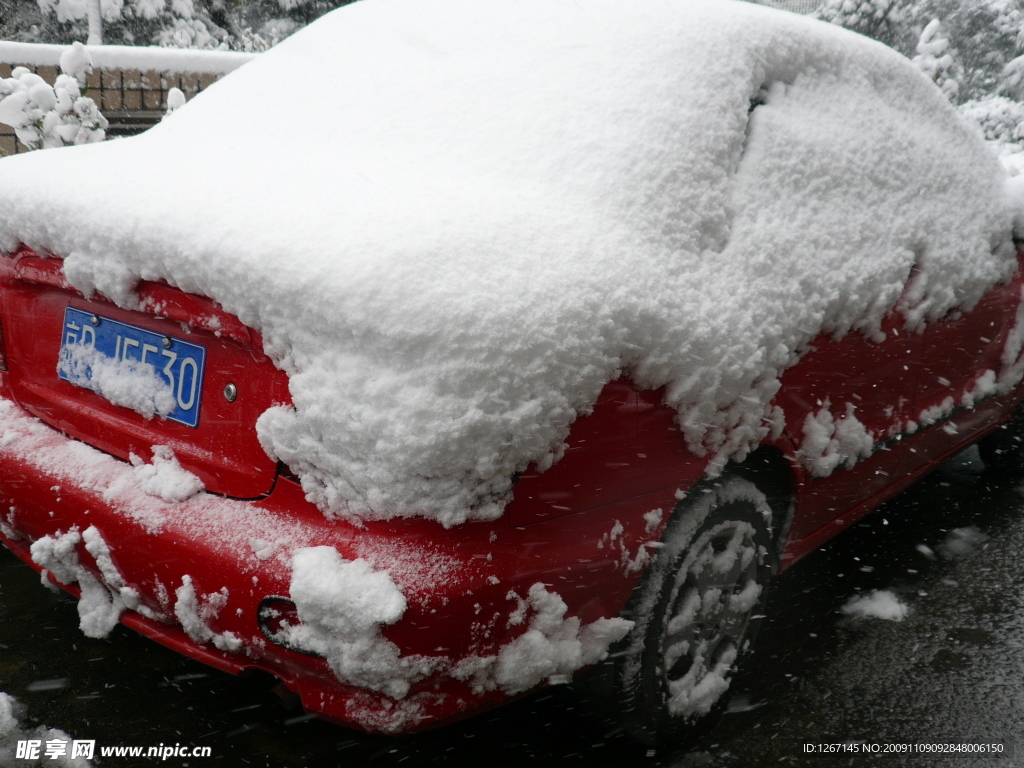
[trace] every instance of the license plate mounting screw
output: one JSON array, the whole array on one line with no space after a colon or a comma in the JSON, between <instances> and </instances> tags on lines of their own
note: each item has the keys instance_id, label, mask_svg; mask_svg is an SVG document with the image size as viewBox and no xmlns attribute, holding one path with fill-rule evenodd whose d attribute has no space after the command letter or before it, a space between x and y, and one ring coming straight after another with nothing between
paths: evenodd
<instances>
[{"instance_id":1,"label":"license plate mounting screw","mask_svg":"<svg viewBox=\"0 0 1024 768\"><path fill-rule=\"evenodd\" d=\"M92 316L91 314L90 321L91 325L96 326L100 325L100 319L98 315L93 314Z\"/></svg>"},{"instance_id":2,"label":"license plate mounting screw","mask_svg":"<svg viewBox=\"0 0 1024 768\"><path fill-rule=\"evenodd\" d=\"M162 346L166 349L169 349L172 345L172 339L168 336L164 336L161 341Z\"/></svg>"},{"instance_id":3,"label":"license plate mounting screw","mask_svg":"<svg viewBox=\"0 0 1024 768\"><path fill-rule=\"evenodd\" d=\"M236 385L232 383L228 383L225 387L223 393L225 398L229 403L233 403L236 399L238 393Z\"/></svg>"}]
</instances>

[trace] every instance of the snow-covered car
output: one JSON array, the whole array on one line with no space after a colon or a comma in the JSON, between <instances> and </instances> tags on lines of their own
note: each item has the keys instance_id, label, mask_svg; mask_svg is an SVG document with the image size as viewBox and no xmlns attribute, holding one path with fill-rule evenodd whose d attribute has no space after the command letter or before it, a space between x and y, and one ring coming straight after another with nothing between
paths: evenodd
<instances>
[{"instance_id":1,"label":"snow-covered car","mask_svg":"<svg viewBox=\"0 0 1024 768\"><path fill-rule=\"evenodd\" d=\"M668 740L716 707L753 635L770 579L967 444L980 440L987 461L1018 469L1024 311L1010 196L1000 163L927 78L891 49L826 24L747 3L685 0L365 0L330 14L216 84L146 134L127 140L33 153L0 161L0 306L4 359L0 388L0 536L47 581L78 595L82 631L99 638L121 624L228 673L265 670L298 694L308 711L357 728L394 733L436 726L592 667L591 687L612 697L628 732L649 743Z\"/></svg>"}]
</instances>

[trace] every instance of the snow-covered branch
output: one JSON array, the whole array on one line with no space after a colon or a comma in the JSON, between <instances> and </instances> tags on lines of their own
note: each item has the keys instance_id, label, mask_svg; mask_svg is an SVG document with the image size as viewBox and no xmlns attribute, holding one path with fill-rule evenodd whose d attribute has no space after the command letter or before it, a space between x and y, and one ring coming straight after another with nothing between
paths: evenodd
<instances>
[{"instance_id":1,"label":"snow-covered branch","mask_svg":"<svg viewBox=\"0 0 1024 768\"><path fill-rule=\"evenodd\" d=\"M86 74L93 70L88 52L81 43L75 43L61 58L61 73L52 86L41 77L24 67L14 68L11 77L0 79L0 122L13 127L19 141L29 149L50 148L103 141L108 124L92 99L82 94Z\"/></svg>"},{"instance_id":2,"label":"snow-covered branch","mask_svg":"<svg viewBox=\"0 0 1024 768\"><path fill-rule=\"evenodd\" d=\"M935 82L951 101L955 101L959 91L959 83L952 75L954 60L948 39L943 36L939 19L933 19L924 29L921 34L916 48L917 54L912 61L931 79Z\"/></svg>"}]
</instances>

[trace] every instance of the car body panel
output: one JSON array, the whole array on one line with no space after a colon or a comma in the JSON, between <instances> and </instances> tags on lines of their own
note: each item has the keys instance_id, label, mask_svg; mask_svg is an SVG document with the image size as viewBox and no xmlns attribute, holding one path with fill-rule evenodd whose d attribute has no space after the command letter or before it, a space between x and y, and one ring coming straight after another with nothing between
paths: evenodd
<instances>
[{"instance_id":1,"label":"car body panel","mask_svg":"<svg viewBox=\"0 0 1024 768\"><path fill-rule=\"evenodd\" d=\"M0 263L0 311L10 370L0 374L0 395L8 399L0 455L0 540L35 568L28 546L38 539L93 527L101 533L120 575L140 596L141 609L122 613L122 623L167 646L231 674L260 669L277 677L300 696L307 709L335 722L370 731L412 731L448 722L509 700L501 690L477 690L450 671L462 659L496 655L526 629L511 616L533 584L543 583L565 600L568 615L587 623L622 613L657 545L672 510L707 473L709 457L691 453L660 390L640 391L625 378L609 383L591 412L575 421L564 457L546 472L526 471L519 477L504 518L446 529L426 519L351 522L325 517L288 474L274 468L266 485L266 455L255 462L266 491L249 500L204 492L178 505L124 488L129 450L146 456L149 440L181 447L183 425L141 416L56 379L55 365L63 307L69 304L159 331L182 330L179 317L158 316L169 307L187 317L206 301L162 285L143 290L163 292L164 303L145 299L149 312L116 309L101 297L87 299L60 282L57 260L26 251ZM940 358L952 331L926 356L927 334L902 333L900 317L892 315L883 342L852 332L840 339L820 338L784 376L775 402L785 413L785 428L764 440L790 463L795 513L778 566L784 570L969 442L1009 417L1021 398L1019 391L951 411L947 419L908 435L899 430L922 406L920 372L956 368L965 388L997 363L1019 303L1020 273L981 302L979 319L968 314L957 328L1000 326L970 370L964 370L962 349ZM388 572L408 602L401 620L380 630L403 654L441 659L438 671L415 683L402 701L338 679L325 660L268 641L256 621L261 601L269 596L289 596L290 554L300 547L324 546ZM803 426L828 400L838 413L849 402L878 440L871 455L824 478L811 476L800 454ZM227 361L237 360L239 380L264 382L265 405L287 401L284 374L269 370L255 332L243 327L222 338L189 322L193 333L215 348L205 396L219 395ZM175 595L189 582L201 601L226 589L227 603L206 618L210 636L192 636L183 629ZM226 439L253 428L260 408L250 408L244 425L210 406L203 414ZM219 650L210 639L230 633L242 641L238 651ZM99 577L98 563L80 546L81 565ZM203 465L183 450L183 463L199 475ZM100 426L76 427L95 417ZM78 595L75 584L59 585Z\"/></svg>"},{"instance_id":2,"label":"car body panel","mask_svg":"<svg viewBox=\"0 0 1024 768\"><path fill-rule=\"evenodd\" d=\"M892 312L881 330L887 336L883 342L875 342L854 331L836 341L824 335L816 339L799 362L782 375L780 392L775 401L785 412L786 430L797 446L802 446L807 419L827 408L838 419L850 411L878 441L900 433L917 399L923 341L921 335L905 332L902 316ZM860 461L853 467L834 471L827 476L812 479L813 492L802 501L800 513L794 521L792 535L799 538L829 521L852 500L875 494L890 484L887 476L879 473L879 465L891 466L893 472L909 472L914 464L896 465L881 459Z\"/></svg>"},{"instance_id":3,"label":"car body panel","mask_svg":"<svg viewBox=\"0 0 1024 768\"><path fill-rule=\"evenodd\" d=\"M916 463L914 470L905 474L889 473L891 483L883 490L867 498L861 498L855 506L838 510L839 514L827 523L797 539L790 539L782 555L781 570L787 569L812 552L939 466L944 460L961 450L974 439L994 430L1012 415L1024 395L1019 390L1004 397L990 399L969 410L961 412L913 437L883 449L865 463L877 459L877 465L890 466L889 462ZM797 506L808 501L820 505L812 483L806 483L800 488ZM951 433L942 428L947 425L958 426L958 431ZM973 435L968 441L963 438L965 434Z\"/></svg>"},{"instance_id":4,"label":"car body panel","mask_svg":"<svg viewBox=\"0 0 1024 768\"><path fill-rule=\"evenodd\" d=\"M526 525L600 507L647 493L654 488L687 487L703 477L707 462L692 455L687 449L675 420L675 412L661 404L663 390L639 392L625 377L606 385L590 414L584 415L574 423L564 456L544 473L532 467L518 477L512 501L505 512L514 526Z\"/></svg>"},{"instance_id":5,"label":"car body panel","mask_svg":"<svg viewBox=\"0 0 1024 768\"><path fill-rule=\"evenodd\" d=\"M1013 279L991 289L971 311L942 319L928 325L924 332L924 354L920 380L922 402L927 407L939 405L950 395L958 405L966 392L975 387L978 376L987 370L1000 371L1001 358L1008 334L1013 325L1022 287L1021 273L1019 269Z\"/></svg>"}]
</instances>

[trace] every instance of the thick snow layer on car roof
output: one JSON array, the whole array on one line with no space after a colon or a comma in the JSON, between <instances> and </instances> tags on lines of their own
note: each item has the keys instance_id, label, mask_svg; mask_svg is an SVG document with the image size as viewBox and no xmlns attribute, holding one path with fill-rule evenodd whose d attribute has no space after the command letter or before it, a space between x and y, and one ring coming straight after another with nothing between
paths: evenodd
<instances>
[{"instance_id":1,"label":"thick snow layer on car roof","mask_svg":"<svg viewBox=\"0 0 1024 768\"><path fill-rule=\"evenodd\" d=\"M624 372L643 387L665 386L692 450L714 457L714 469L763 438L779 374L819 332L877 334L882 316L901 300L912 325L941 317L953 306L969 307L1014 267L1000 165L934 86L903 58L883 46L826 24L746 3L681 0L365 0L330 14L222 80L153 130L137 138L9 158L0 162L0 247L11 250L20 242L64 256L68 279L130 307L137 278L158 279L213 298L263 333L270 353L290 374L295 407L269 410L258 422L264 446L300 474L306 491L327 513L369 517L425 515L448 525L500 515L518 470L555 461L573 420L590 408L604 384Z\"/></svg>"}]
</instances>

